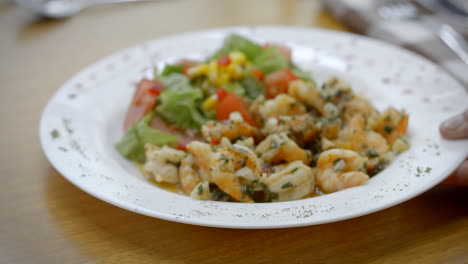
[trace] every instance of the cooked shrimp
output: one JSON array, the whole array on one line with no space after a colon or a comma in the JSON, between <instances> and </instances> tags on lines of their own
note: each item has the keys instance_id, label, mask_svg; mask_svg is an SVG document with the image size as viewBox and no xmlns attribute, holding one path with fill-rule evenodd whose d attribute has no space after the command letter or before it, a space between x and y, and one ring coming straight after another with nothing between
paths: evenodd
<instances>
[{"instance_id":1,"label":"cooked shrimp","mask_svg":"<svg viewBox=\"0 0 468 264\"><path fill-rule=\"evenodd\" d=\"M270 117L278 117L284 115L295 115L302 114L306 112L306 108L299 102L294 98L285 94L281 94L272 99L266 100L264 104L259 107L259 112L262 118L266 119Z\"/></svg>"},{"instance_id":2,"label":"cooked shrimp","mask_svg":"<svg viewBox=\"0 0 468 264\"><path fill-rule=\"evenodd\" d=\"M342 80L335 77L332 77L332 78L325 82L320 93L321 97L326 101L331 102L335 104L338 104L349 99L352 95L352 91L350 86Z\"/></svg>"},{"instance_id":3,"label":"cooked shrimp","mask_svg":"<svg viewBox=\"0 0 468 264\"><path fill-rule=\"evenodd\" d=\"M240 139L236 140L235 143L235 144L246 147L252 150L256 149L255 148L254 139L251 137L247 137L249 138Z\"/></svg>"},{"instance_id":4,"label":"cooked shrimp","mask_svg":"<svg viewBox=\"0 0 468 264\"><path fill-rule=\"evenodd\" d=\"M306 82L299 80L294 81L290 82L288 91L289 95L306 104L309 106L313 107L321 113L323 114L324 106L325 102L321 96L319 91L314 83Z\"/></svg>"},{"instance_id":5,"label":"cooked shrimp","mask_svg":"<svg viewBox=\"0 0 468 264\"><path fill-rule=\"evenodd\" d=\"M187 145L187 152L193 155L193 166L203 181L210 181L211 168L216 164L214 158L213 160L214 153L212 150L210 145L206 143L198 141L193 141Z\"/></svg>"},{"instance_id":6,"label":"cooked shrimp","mask_svg":"<svg viewBox=\"0 0 468 264\"><path fill-rule=\"evenodd\" d=\"M337 138L343 123L341 119L335 118L329 119L323 118L318 122L317 126L320 130L321 132L321 136L324 137L331 139L335 139Z\"/></svg>"},{"instance_id":7,"label":"cooked shrimp","mask_svg":"<svg viewBox=\"0 0 468 264\"><path fill-rule=\"evenodd\" d=\"M338 136L337 145L349 149L356 151L362 154L366 154L370 150L377 152L378 155L381 155L389 150L389 146L384 138L379 134L371 130L366 130L366 121L363 115L358 115L353 117L345 128L341 130Z\"/></svg>"},{"instance_id":8,"label":"cooked shrimp","mask_svg":"<svg viewBox=\"0 0 468 264\"><path fill-rule=\"evenodd\" d=\"M194 159L194 157L190 154L189 154L184 158L182 159L181 164L179 170L179 176L181 187L185 194L190 195L197 185L201 182L201 178L198 171L195 170Z\"/></svg>"},{"instance_id":9,"label":"cooked shrimp","mask_svg":"<svg viewBox=\"0 0 468 264\"><path fill-rule=\"evenodd\" d=\"M388 108L385 112L380 115L377 121L373 127L375 131L376 131L386 138L389 144L393 144L398 137L402 137L406 135L408 125L408 121L409 117L404 110L398 111L393 108Z\"/></svg>"},{"instance_id":10,"label":"cooked shrimp","mask_svg":"<svg viewBox=\"0 0 468 264\"><path fill-rule=\"evenodd\" d=\"M161 148L150 144L145 145L146 151L146 161L143 168L146 173L153 176L157 182L175 183L179 183L178 172L178 166L185 154L184 152L165 146Z\"/></svg>"},{"instance_id":11,"label":"cooked shrimp","mask_svg":"<svg viewBox=\"0 0 468 264\"><path fill-rule=\"evenodd\" d=\"M325 192L329 193L364 184L370 177L364 172L363 173L366 159L362 157L357 153L349 150L341 149L331 149L321 153L318 159L317 164L315 177L317 185Z\"/></svg>"},{"instance_id":12,"label":"cooked shrimp","mask_svg":"<svg viewBox=\"0 0 468 264\"><path fill-rule=\"evenodd\" d=\"M304 115L286 116L281 116L277 118L269 118L266 123L264 127L261 131L263 135L268 135L281 133L285 132L289 135L300 145L304 145L316 139L320 131L320 126L317 122L317 118L309 114L302 114Z\"/></svg>"},{"instance_id":13,"label":"cooked shrimp","mask_svg":"<svg viewBox=\"0 0 468 264\"><path fill-rule=\"evenodd\" d=\"M220 122L216 121L209 121L202 126L202 133L204 137L210 142L214 141L219 142L221 138L225 137L232 141L233 140L244 137L255 137L258 133L258 129L252 126L243 120L242 116L237 112L232 112L230 116L229 120L224 121Z\"/></svg>"},{"instance_id":14,"label":"cooked shrimp","mask_svg":"<svg viewBox=\"0 0 468 264\"><path fill-rule=\"evenodd\" d=\"M265 162L274 164L279 163L284 161L289 163L298 160L302 161L304 164L308 164L311 160L311 152L307 150L301 148L292 140L288 137L286 133L282 133L278 134L274 134L269 136L256 147L256 152L260 157Z\"/></svg>"},{"instance_id":15,"label":"cooked shrimp","mask_svg":"<svg viewBox=\"0 0 468 264\"><path fill-rule=\"evenodd\" d=\"M378 112L377 111L369 101L369 100L361 96L354 95L349 101L348 101L344 103L343 108L343 116L346 121L347 121L351 120L353 116L360 115L364 115L366 119L374 119L378 116Z\"/></svg>"},{"instance_id":16,"label":"cooked shrimp","mask_svg":"<svg viewBox=\"0 0 468 264\"><path fill-rule=\"evenodd\" d=\"M209 200L211 199L211 195L209 187L209 182L205 181L203 182L201 182L197 185L195 187L191 193L190 192L190 197L194 199L201 200Z\"/></svg>"},{"instance_id":17,"label":"cooked shrimp","mask_svg":"<svg viewBox=\"0 0 468 264\"><path fill-rule=\"evenodd\" d=\"M213 182L223 191L231 196L234 200L245 202L252 202L251 198L242 193L242 187L241 180L249 182L260 178L261 165L259 160L253 151L246 147L236 144L232 144L224 137L220 146L216 149L212 149L210 145L202 142L194 141L187 145L188 152L194 156L192 171L188 167L183 167L186 171L188 182L191 183L189 190L192 192L196 185L203 181L209 181ZM200 180L197 181L197 173ZM196 183L194 186L192 183Z\"/></svg>"},{"instance_id":18,"label":"cooked shrimp","mask_svg":"<svg viewBox=\"0 0 468 264\"><path fill-rule=\"evenodd\" d=\"M242 185L240 179L236 174L235 166L238 164L235 160L235 158L232 152L225 148L215 153L214 158L218 164L212 168L212 172L211 177L213 182L223 191L228 194L234 199L238 201L245 202L253 202L253 200L247 195L242 192Z\"/></svg>"},{"instance_id":19,"label":"cooked shrimp","mask_svg":"<svg viewBox=\"0 0 468 264\"><path fill-rule=\"evenodd\" d=\"M295 161L290 163L279 171L268 176L265 175L259 180L267 186L270 191L278 194L278 201L286 201L299 199L314 192L315 182L314 175L312 169L308 166L304 165L301 161Z\"/></svg>"}]
</instances>

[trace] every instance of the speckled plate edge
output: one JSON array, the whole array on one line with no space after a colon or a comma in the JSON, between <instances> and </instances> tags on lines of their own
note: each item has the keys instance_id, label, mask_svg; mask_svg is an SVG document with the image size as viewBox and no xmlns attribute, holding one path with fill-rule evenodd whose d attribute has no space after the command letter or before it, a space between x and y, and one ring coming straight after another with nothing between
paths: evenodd
<instances>
[{"instance_id":1,"label":"speckled plate edge","mask_svg":"<svg viewBox=\"0 0 468 264\"><path fill-rule=\"evenodd\" d=\"M340 61L339 70L350 76L357 74L364 68L378 69L381 58L374 56L383 51L399 55L405 64L418 64L415 69L396 72L394 76L373 76L368 83L384 85L393 84L400 89L401 96L422 95L420 105L435 103L440 108L427 114L436 127L442 119L462 110L461 104L468 96L460 85L437 66L419 56L391 45L352 34L307 28L276 26L251 26L216 29L176 35L148 42L142 45L132 47L101 60L82 71L62 86L49 102L43 113L40 123L40 136L42 148L54 167L67 179L82 190L106 202L137 213L172 221L207 226L237 228L276 228L312 225L348 219L381 210L410 199L436 185L467 156L468 141L449 142L442 139L430 129L433 134L419 133L421 128L409 127L418 149L413 148L399 157L391 167L370 181L367 185L320 197L297 201L268 204L233 204L205 201L197 201L161 190L136 177L128 164L120 166L123 161L113 153L107 157L100 156L99 151L83 153L84 149L96 143L97 138L87 139L86 146L80 145L84 131L82 124L94 124L101 119L89 121L85 118L74 120L64 116L76 115L78 110L86 104L79 101L82 94L84 98L92 92L86 91L87 86L105 86L110 75L134 65L146 64L131 58L153 57L156 62L164 56L155 51L168 44L194 37L209 40L218 40L227 32L238 32L258 40L283 41L297 47L311 47L317 54L308 62L328 66L336 62L326 59L330 56ZM408 186L389 184L389 174L405 173L408 178L419 180L407 181ZM415 84L429 85L428 92L443 93L444 98L438 99L408 88ZM421 77L422 73L412 73L414 80L407 79L408 71L417 69L434 77L432 86ZM373 56L360 59L359 54L348 52L370 47L377 49L376 53L365 50ZM313 43L318 37L329 44L325 47ZM122 177L112 177L105 173L121 171ZM387 189L374 188L370 193L366 188L381 184ZM420 161L430 152L432 157L424 163ZM128 74L137 79L142 77L135 71ZM375 195L371 198L359 199L363 195ZM109 166L114 168L101 168L103 162ZM436 88L448 85L449 89ZM166 206L158 204L163 199ZM209 52L198 49L198 53ZM156 204L162 208L151 208ZM76 125L78 132L72 129Z\"/></svg>"}]
</instances>

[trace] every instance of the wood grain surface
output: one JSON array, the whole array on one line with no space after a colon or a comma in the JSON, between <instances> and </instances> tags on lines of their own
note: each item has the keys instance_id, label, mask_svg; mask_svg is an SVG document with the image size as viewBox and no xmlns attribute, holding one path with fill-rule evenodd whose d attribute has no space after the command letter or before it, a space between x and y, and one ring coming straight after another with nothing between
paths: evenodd
<instances>
[{"instance_id":1,"label":"wood grain surface","mask_svg":"<svg viewBox=\"0 0 468 264\"><path fill-rule=\"evenodd\" d=\"M42 153L38 138L38 125L41 112L50 97L73 74L102 57L129 46L172 33L223 26L253 24L286 24L324 27L342 30L347 29L335 21L314 1L274 0L168 0L139 3L111 5L91 8L68 20L42 20L10 3L0 3L0 112L2 132L0 138L0 263L269 263L468 263L468 194L465 188L437 187L403 204L369 215L345 221L317 226L275 230L230 230L184 225L151 218L123 210L101 201L76 188L55 171Z\"/></svg>"}]
</instances>

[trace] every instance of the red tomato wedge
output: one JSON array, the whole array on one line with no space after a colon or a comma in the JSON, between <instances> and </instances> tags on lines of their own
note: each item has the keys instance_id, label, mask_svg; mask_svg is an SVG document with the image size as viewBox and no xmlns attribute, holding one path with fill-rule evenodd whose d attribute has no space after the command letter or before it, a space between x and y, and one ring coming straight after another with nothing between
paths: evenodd
<instances>
[{"instance_id":1,"label":"red tomato wedge","mask_svg":"<svg viewBox=\"0 0 468 264\"><path fill-rule=\"evenodd\" d=\"M264 80L265 76L263 72L256 68L252 68L252 73L255 77L257 80L262 81Z\"/></svg>"},{"instance_id":2,"label":"red tomato wedge","mask_svg":"<svg viewBox=\"0 0 468 264\"><path fill-rule=\"evenodd\" d=\"M228 55L224 55L220 57L219 58L217 62L219 66L226 66L230 64L231 62L230 57Z\"/></svg>"},{"instance_id":3,"label":"red tomato wedge","mask_svg":"<svg viewBox=\"0 0 468 264\"><path fill-rule=\"evenodd\" d=\"M179 139L177 143L177 148L183 150L185 149L186 144L190 143L190 142L195 140L200 141L205 141L203 138L195 136L195 135L187 133L175 128L175 127L170 125L165 121L159 117L155 115L152 119L149 125L153 128L160 130L162 132L173 135L178 137Z\"/></svg>"},{"instance_id":4,"label":"red tomato wedge","mask_svg":"<svg viewBox=\"0 0 468 264\"><path fill-rule=\"evenodd\" d=\"M292 55L291 49L288 47L280 45L274 44L270 44L268 43L263 46L265 49L273 46L277 48L279 52L283 55L290 61L291 61Z\"/></svg>"},{"instance_id":5,"label":"red tomato wedge","mask_svg":"<svg viewBox=\"0 0 468 264\"><path fill-rule=\"evenodd\" d=\"M253 126L258 126L247 111L245 106L241 99L234 93L228 93L223 100L219 102L216 106L216 118L220 121L228 119L231 112L239 112L243 118L246 122Z\"/></svg>"},{"instance_id":6,"label":"red tomato wedge","mask_svg":"<svg viewBox=\"0 0 468 264\"><path fill-rule=\"evenodd\" d=\"M218 88L215 92L217 96L218 100L218 101L222 101L228 94L226 90L222 88Z\"/></svg>"},{"instance_id":7,"label":"red tomato wedge","mask_svg":"<svg viewBox=\"0 0 468 264\"><path fill-rule=\"evenodd\" d=\"M298 78L291 70L286 68L266 75L265 78L265 94L267 98L273 98L282 93L288 93L289 83L290 82L294 80L297 80Z\"/></svg>"},{"instance_id":8,"label":"red tomato wedge","mask_svg":"<svg viewBox=\"0 0 468 264\"><path fill-rule=\"evenodd\" d=\"M160 82L151 80L143 79L137 86L137 88L135 92L128 110L124 124L125 132L133 125L143 118L147 114L151 111L156 103L157 97L163 89L163 86Z\"/></svg>"}]
</instances>

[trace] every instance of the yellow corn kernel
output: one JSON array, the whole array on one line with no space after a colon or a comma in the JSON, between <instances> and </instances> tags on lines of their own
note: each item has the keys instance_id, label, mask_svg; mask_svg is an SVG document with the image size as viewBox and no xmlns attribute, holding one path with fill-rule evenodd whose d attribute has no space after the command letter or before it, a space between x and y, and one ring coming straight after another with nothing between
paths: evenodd
<instances>
[{"instance_id":1,"label":"yellow corn kernel","mask_svg":"<svg viewBox=\"0 0 468 264\"><path fill-rule=\"evenodd\" d=\"M217 62L215 61L213 61L208 64L208 70L207 74L208 78L211 82L215 82L217 80L218 76L218 69Z\"/></svg>"},{"instance_id":2,"label":"yellow corn kernel","mask_svg":"<svg viewBox=\"0 0 468 264\"><path fill-rule=\"evenodd\" d=\"M196 77L198 76L205 75L207 74L209 69L208 66L209 65L202 64L200 65L189 68L188 73L187 73L190 78Z\"/></svg>"},{"instance_id":3,"label":"yellow corn kernel","mask_svg":"<svg viewBox=\"0 0 468 264\"><path fill-rule=\"evenodd\" d=\"M212 95L206 99L205 100L202 104L202 110L206 112L212 110L216 105L218 101L217 95L215 94L213 95Z\"/></svg>"},{"instance_id":4,"label":"yellow corn kernel","mask_svg":"<svg viewBox=\"0 0 468 264\"><path fill-rule=\"evenodd\" d=\"M229 82L230 78L230 75L228 73L224 72L220 72L218 75L218 77L215 83L215 85L220 86L221 86L226 83Z\"/></svg>"},{"instance_id":5,"label":"yellow corn kernel","mask_svg":"<svg viewBox=\"0 0 468 264\"><path fill-rule=\"evenodd\" d=\"M231 64L226 67L226 72L234 79L238 79L243 77L243 72L242 67L238 66L240 65Z\"/></svg>"},{"instance_id":6,"label":"yellow corn kernel","mask_svg":"<svg viewBox=\"0 0 468 264\"><path fill-rule=\"evenodd\" d=\"M229 57L231 61L231 64L235 64L240 65L245 64L247 60L245 55L241 52L233 52L229 54Z\"/></svg>"}]
</instances>

